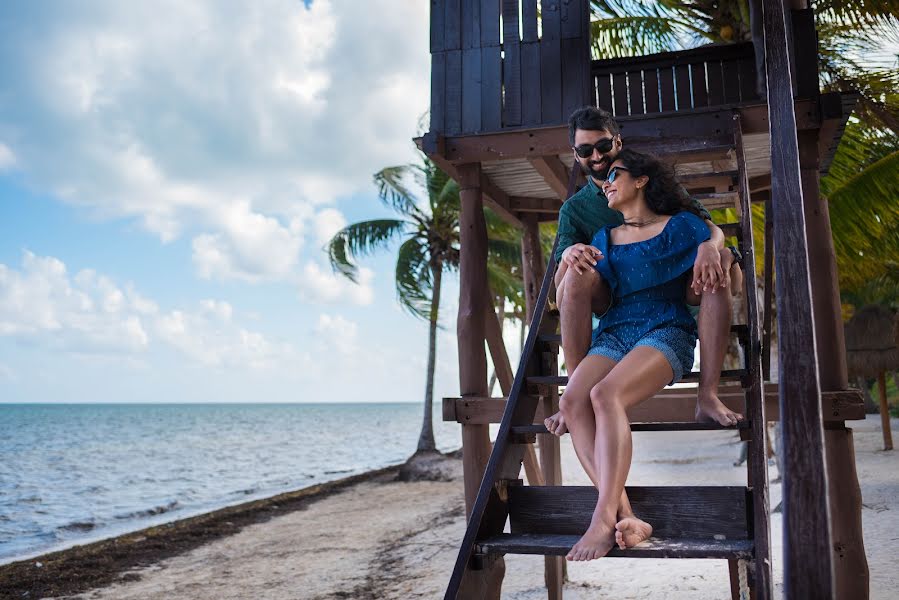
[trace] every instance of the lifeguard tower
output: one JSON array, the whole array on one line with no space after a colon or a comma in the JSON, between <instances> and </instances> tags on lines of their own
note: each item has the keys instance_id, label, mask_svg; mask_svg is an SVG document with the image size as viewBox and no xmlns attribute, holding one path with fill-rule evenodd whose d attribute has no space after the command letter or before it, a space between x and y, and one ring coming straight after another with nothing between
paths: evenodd
<instances>
[{"instance_id":1,"label":"lifeguard tower","mask_svg":"<svg viewBox=\"0 0 899 600\"><path fill-rule=\"evenodd\" d=\"M856 98L851 94L819 93L816 39L812 9L805 0L752 0L752 41L626 59L591 60L589 0L431 0L431 130L418 141L428 156L460 183L461 192L461 282L458 319L460 397L444 399L443 418L461 423L468 526L445 598L499 598L506 554L545 554L548 597L562 598L565 553L586 527L596 498L593 488L561 486L558 440L543 429L542 418L557 409L559 389L568 379L558 373L558 320L551 309L553 262L542 254L537 225L553 219L579 182L565 126L569 113L584 105L598 105L614 113L627 148L653 153L673 163L683 184L710 209L734 208L739 219L719 225L739 242L744 255L746 323L732 329L744 349L745 365L722 374L721 399L749 417L740 433L750 444L746 486L628 487L635 509L656 527L650 542L608 556L727 559L733 596L766 599L773 595L765 434L767 421L783 421L784 586L787 598L867 598L868 576L861 529L861 503L848 420L864 418L861 395L848 389L835 260L827 206L818 193L819 175L826 172ZM530 327L517 373L512 373L487 284L485 205L522 230L523 273ZM692 422L695 393L667 389L629 414L633 430L706 430L719 427ZM751 203L765 202L764 300L757 301ZM778 383L768 382L772 306L776 303L779 354ZM486 340L504 396L488 398ZM501 423L491 449L488 424ZM529 486L519 478L523 464Z\"/></svg>"}]
</instances>

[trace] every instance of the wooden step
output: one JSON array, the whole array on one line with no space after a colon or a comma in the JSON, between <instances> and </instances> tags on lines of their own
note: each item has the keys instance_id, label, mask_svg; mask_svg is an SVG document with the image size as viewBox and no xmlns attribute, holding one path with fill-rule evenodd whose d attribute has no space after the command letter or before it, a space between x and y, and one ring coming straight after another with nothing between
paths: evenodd
<instances>
[{"instance_id":1,"label":"wooden step","mask_svg":"<svg viewBox=\"0 0 899 600\"><path fill-rule=\"evenodd\" d=\"M751 423L747 420L738 422L737 426L726 427L716 423L690 421L682 422L635 422L631 423L631 431L705 431L736 430L751 429ZM512 426L511 433L524 435L543 434L549 433L541 422L540 424Z\"/></svg>"},{"instance_id":2,"label":"wooden step","mask_svg":"<svg viewBox=\"0 0 899 600\"><path fill-rule=\"evenodd\" d=\"M750 559L753 555L753 542L749 540L719 540L676 538L661 539L654 537L635 547L622 550L616 546L608 553L607 557L640 558L683 558L706 559ZM527 554L565 556L579 539L580 535L536 534L500 534L475 543L475 552L485 554Z\"/></svg>"},{"instance_id":3,"label":"wooden step","mask_svg":"<svg viewBox=\"0 0 899 600\"><path fill-rule=\"evenodd\" d=\"M738 222L732 222L728 223L716 224L723 232L727 236L735 236L739 239L742 239L742 224Z\"/></svg>"},{"instance_id":4,"label":"wooden step","mask_svg":"<svg viewBox=\"0 0 899 600\"><path fill-rule=\"evenodd\" d=\"M635 514L653 526L655 536L660 538L719 539L749 539L748 510L751 506L750 489L744 486L627 486L626 490ZM588 528L597 500L597 489L592 486L533 486L511 485L506 488L508 492L510 533L581 535Z\"/></svg>"},{"instance_id":5,"label":"wooden step","mask_svg":"<svg viewBox=\"0 0 899 600\"><path fill-rule=\"evenodd\" d=\"M739 201L739 196L737 192L722 192L718 193L714 193L692 194L692 197L700 201L708 211L725 208L734 208Z\"/></svg>"},{"instance_id":6,"label":"wooden step","mask_svg":"<svg viewBox=\"0 0 899 600\"><path fill-rule=\"evenodd\" d=\"M563 386L567 385L568 381L568 376L533 376L527 378L527 382L534 385ZM721 372L721 381L740 381L748 372L744 369L736 370L725 370ZM684 375L680 382L695 382L699 380L700 372L696 371Z\"/></svg>"},{"instance_id":7,"label":"wooden step","mask_svg":"<svg viewBox=\"0 0 899 600\"><path fill-rule=\"evenodd\" d=\"M629 410L628 415L632 422L687 422L693 419L696 403L697 387L692 387L665 388L653 397ZM465 397L465 398L443 398L443 420L469 424L500 423L506 406L506 398ZM860 390L851 389L842 391L822 392L822 410L825 421L865 420L863 397ZM730 409L741 413L745 412L745 392L741 387L732 385L721 385L718 390L719 399ZM769 421L779 421L779 401L777 384L767 383L765 388L766 413ZM534 421L539 424L548 415L544 414L544 402L539 402Z\"/></svg>"}]
</instances>

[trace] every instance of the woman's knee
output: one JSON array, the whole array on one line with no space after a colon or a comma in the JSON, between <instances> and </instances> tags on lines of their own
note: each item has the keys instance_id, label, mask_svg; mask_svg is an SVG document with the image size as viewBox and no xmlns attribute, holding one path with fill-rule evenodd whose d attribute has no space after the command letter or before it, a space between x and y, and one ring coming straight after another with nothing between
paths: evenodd
<instances>
[{"instance_id":1,"label":"woman's knee","mask_svg":"<svg viewBox=\"0 0 899 600\"><path fill-rule=\"evenodd\" d=\"M564 277L562 283L564 290L561 300L563 305L573 302L581 303L585 302L589 303L592 295L593 288L600 276L593 270L582 273L577 273L573 268L569 268Z\"/></svg>"},{"instance_id":2,"label":"woman's knee","mask_svg":"<svg viewBox=\"0 0 899 600\"><path fill-rule=\"evenodd\" d=\"M620 396L613 386L600 382L591 389L590 398L591 404L595 413L606 413L619 410L622 405Z\"/></svg>"}]
</instances>

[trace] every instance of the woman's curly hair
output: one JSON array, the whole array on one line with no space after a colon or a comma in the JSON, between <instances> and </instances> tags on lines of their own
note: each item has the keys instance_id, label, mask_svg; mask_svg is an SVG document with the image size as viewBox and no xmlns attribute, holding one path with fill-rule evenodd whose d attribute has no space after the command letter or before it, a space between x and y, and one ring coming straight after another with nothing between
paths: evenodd
<instances>
[{"instance_id":1,"label":"woman's curly hair","mask_svg":"<svg viewBox=\"0 0 899 600\"><path fill-rule=\"evenodd\" d=\"M623 149L618 153L613 162L621 161L632 177L636 178L644 175L648 177L648 182L644 189L646 202L650 209L657 214L672 215L685 210L700 216L683 186L676 180L673 168L654 157L627 149Z\"/></svg>"}]
</instances>

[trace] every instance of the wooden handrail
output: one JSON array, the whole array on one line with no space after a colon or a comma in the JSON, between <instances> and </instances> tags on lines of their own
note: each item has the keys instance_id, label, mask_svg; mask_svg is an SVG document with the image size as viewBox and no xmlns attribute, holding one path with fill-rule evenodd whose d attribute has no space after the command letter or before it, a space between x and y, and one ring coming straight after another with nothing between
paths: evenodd
<instances>
[{"instance_id":1,"label":"wooden handrail","mask_svg":"<svg viewBox=\"0 0 899 600\"><path fill-rule=\"evenodd\" d=\"M470 558L498 472L508 444L513 420L530 421L519 414L520 410L518 401L526 382L528 365L538 342L540 325L545 313L550 289L555 273L555 252L559 242L557 234L549 257L540 292L535 307L529 330L505 409L489 460L480 484L476 500L472 508L465 534L458 554L444 600L455 600L468 562ZM580 166L576 162L572 167L568 189L568 198L574 193Z\"/></svg>"}]
</instances>

